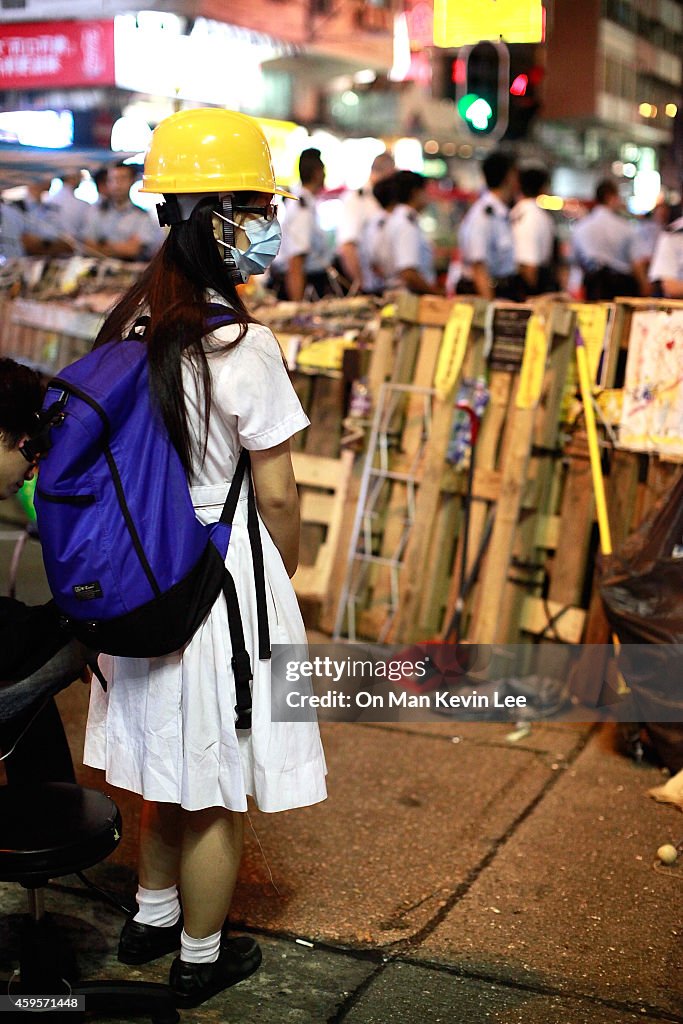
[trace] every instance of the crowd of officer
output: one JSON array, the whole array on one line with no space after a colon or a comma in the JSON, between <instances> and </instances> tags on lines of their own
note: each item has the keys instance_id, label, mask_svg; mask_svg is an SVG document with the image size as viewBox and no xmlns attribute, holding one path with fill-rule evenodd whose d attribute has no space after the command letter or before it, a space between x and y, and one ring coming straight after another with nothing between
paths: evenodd
<instances>
[{"instance_id":1,"label":"crowd of officer","mask_svg":"<svg viewBox=\"0 0 683 1024\"><path fill-rule=\"evenodd\" d=\"M618 295L680 297L683 293L683 219L675 220L674 208L662 199L647 217L629 217L616 182L606 178L598 183L593 201L572 224L569 239L560 240L554 218L537 200L550 189L549 169L537 163L518 164L511 154L501 150L491 152L482 162L483 189L463 217L457 233L457 258L447 276L449 291L517 301L573 286L572 292L589 300L609 300ZM395 287L419 294L444 294L444 285L436 271L433 249L421 223L421 214L429 204L428 179L414 171L397 170L388 152L374 160L366 187L345 195L334 241L320 223L320 203L324 196L325 168L319 150L310 148L301 154L299 201L286 201L282 210L283 244L271 274L278 296L285 299L317 298L343 289L378 294Z\"/></svg>"},{"instance_id":2,"label":"crowd of officer","mask_svg":"<svg viewBox=\"0 0 683 1024\"><path fill-rule=\"evenodd\" d=\"M515 301L564 288L589 300L610 300L617 295L683 298L683 218L676 219L674 207L661 199L646 218L629 217L616 182L607 178L598 183L591 208L572 224L569 239L561 248L555 220L537 201L549 188L549 170L539 164L518 164L510 152L492 151L480 164L484 186L463 217L453 241L456 254L445 281L437 272L432 245L423 227L421 215L429 204L428 179L413 171L397 169L389 152L381 153L372 164L366 186L344 194L335 231L325 230L320 215L325 193L325 166L319 149L307 148L300 154L297 200L285 200L279 211L282 227L282 245L266 283L279 298L298 301L349 292L375 294L398 288L421 294L444 294L444 290ZM96 202L88 204L75 195L81 172L65 173L60 191L46 199L49 179L28 183L23 200L0 203L0 256L65 256L75 252L130 261L147 261L165 238L154 212L145 211L130 199L137 172L135 166L121 162L92 174L98 191Z\"/></svg>"},{"instance_id":3,"label":"crowd of officer","mask_svg":"<svg viewBox=\"0 0 683 1024\"><path fill-rule=\"evenodd\" d=\"M158 223L156 214L144 210L131 200L131 189L138 174L136 166L121 162L94 172L93 177L97 190L97 200L91 204L77 197L75 191L81 181L81 172L64 173L60 190L53 196L48 195L52 179L47 177L35 179L26 185L24 198L13 202L3 201L0 205L0 256L7 258L22 256L66 256L76 253L92 256L106 256L128 261L147 261L163 242L164 234Z\"/></svg>"}]
</instances>

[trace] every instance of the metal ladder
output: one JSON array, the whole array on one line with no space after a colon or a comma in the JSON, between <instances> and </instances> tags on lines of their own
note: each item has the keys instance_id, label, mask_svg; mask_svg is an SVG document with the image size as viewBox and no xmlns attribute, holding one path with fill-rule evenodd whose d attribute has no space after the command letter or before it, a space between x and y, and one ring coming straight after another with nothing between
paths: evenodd
<instances>
[{"instance_id":1,"label":"metal ladder","mask_svg":"<svg viewBox=\"0 0 683 1024\"><path fill-rule=\"evenodd\" d=\"M354 643L357 639L357 607L371 583L370 577L372 568L389 571L387 614L377 638L380 643L387 639L398 610L400 573L403 567L403 557L415 519L416 490L419 486L423 461L430 437L435 389L406 384L386 382L381 385L363 466L357 507L350 539L346 570L336 615L333 637L335 641L346 638ZM401 517L401 529L391 553L383 555L375 553L373 541L376 527L384 515L389 491L394 512L397 508L395 500L396 487L386 485L405 484L405 502L398 510ZM399 432L394 425L404 415L403 404L410 404L410 422L418 418L419 435L413 451L407 454L410 460L407 470L399 472L391 469L391 452L396 435L403 437L406 425Z\"/></svg>"}]
</instances>

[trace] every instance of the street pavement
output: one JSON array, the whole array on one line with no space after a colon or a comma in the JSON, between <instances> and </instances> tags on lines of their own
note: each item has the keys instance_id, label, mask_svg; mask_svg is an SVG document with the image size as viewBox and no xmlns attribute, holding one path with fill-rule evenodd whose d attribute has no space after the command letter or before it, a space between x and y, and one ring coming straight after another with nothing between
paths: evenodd
<instances>
[{"instance_id":1,"label":"street pavement","mask_svg":"<svg viewBox=\"0 0 683 1024\"><path fill-rule=\"evenodd\" d=\"M231 915L234 932L253 934L263 947L263 966L253 977L181 1017L181 1021L268 1024L616 1024L639 1021L683 1023L680 898L683 867L658 865L656 848L683 837L683 819L677 809L651 801L646 791L663 779L658 768L636 764L615 752L610 726L535 724L529 735L512 743L507 724L436 721L386 724L324 723L323 736L329 771L329 798L317 806L270 816L250 810L245 853ZM172 956L139 968L124 967L114 958L122 914L84 892L74 877L55 882L47 893L47 907L76 949L83 976L165 981ZM106 785L100 772L80 767L79 781L109 791L122 809L125 836L114 855L86 874L101 886L129 902L134 896L138 799ZM26 896L18 886L0 883L0 978L9 976L17 961L19 916ZM80 760L87 701L87 688L77 682L58 697L76 759Z\"/></svg>"}]
</instances>

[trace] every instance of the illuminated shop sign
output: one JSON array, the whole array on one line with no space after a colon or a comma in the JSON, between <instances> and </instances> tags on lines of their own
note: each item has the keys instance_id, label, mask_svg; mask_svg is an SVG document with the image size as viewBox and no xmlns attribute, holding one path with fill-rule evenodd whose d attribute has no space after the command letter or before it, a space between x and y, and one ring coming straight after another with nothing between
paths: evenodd
<instances>
[{"instance_id":1,"label":"illuminated shop sign","mask_svg":"<svg viewBox=\"0 0 683 1024\"><path fill-rule=\"evenodd\" d=\"M545 24L542 0L479 0L475 3L464 3L460 0L434 0L434 45L441 47L455 47L474 44L482 40L503 41L507 43L538 42L543 41Z\"/></svg>"},{"instance_id":2,"label":"illuminated shop sign","mask_svg":"<svg viewBox=\"0 0 683 1024\"><path fill-rule=\"evenodd\" d=\"M20 90L70 86L114 85L114 21L59 21L0 25L0 90L16 89Z\"/></svg>"},{"instance_id":3,"label":"illuminated shop sign","mask_svg":"<svg viewBox=\"0 0 683 1024\"><path fill-rule=\"evenodd\" d=\"M256 110L261 108L264 92L262 63L294 50L264 34L204 18L198 18L191 22L169 14L148 11L133 15L122 15L115 18L116 85L135 92L205 103L212 103L238 109Z\"/></svg>"}]
</instances>

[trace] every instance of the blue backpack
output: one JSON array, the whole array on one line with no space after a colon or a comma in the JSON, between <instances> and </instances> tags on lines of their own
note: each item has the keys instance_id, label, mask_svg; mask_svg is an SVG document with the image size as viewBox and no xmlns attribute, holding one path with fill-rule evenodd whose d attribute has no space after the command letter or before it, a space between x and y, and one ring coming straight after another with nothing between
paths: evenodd
<instances>
[{"instance_id":1,"label":"blue backpack","mask_svg":"<svg viewBox=\"0 0 683 1024\"><path fill-rule=\"evenodd\" d=\"M147 348L139 333L145 324L141 319L126 340L106 343L69 366L49 383L42 414L48 440L47 453L41 458L35 503L46 574L55 602L74 635L90 648L117 656L151 658L177 651L190 640L222 592L227 603L237 695L236 728L249 729L251 724L251 664L245 643L235 584L224 564L236 506L245 474L248 478L248 530L251 543L258 614L259 658L270 658L262 550L248 452L243 450L219 521L204 527L196 517L183 465L158 412L152 405L148 376ZM235 320L222 306L222 312L207 319L207 332Z\"/></svg>"}]
</instances>

